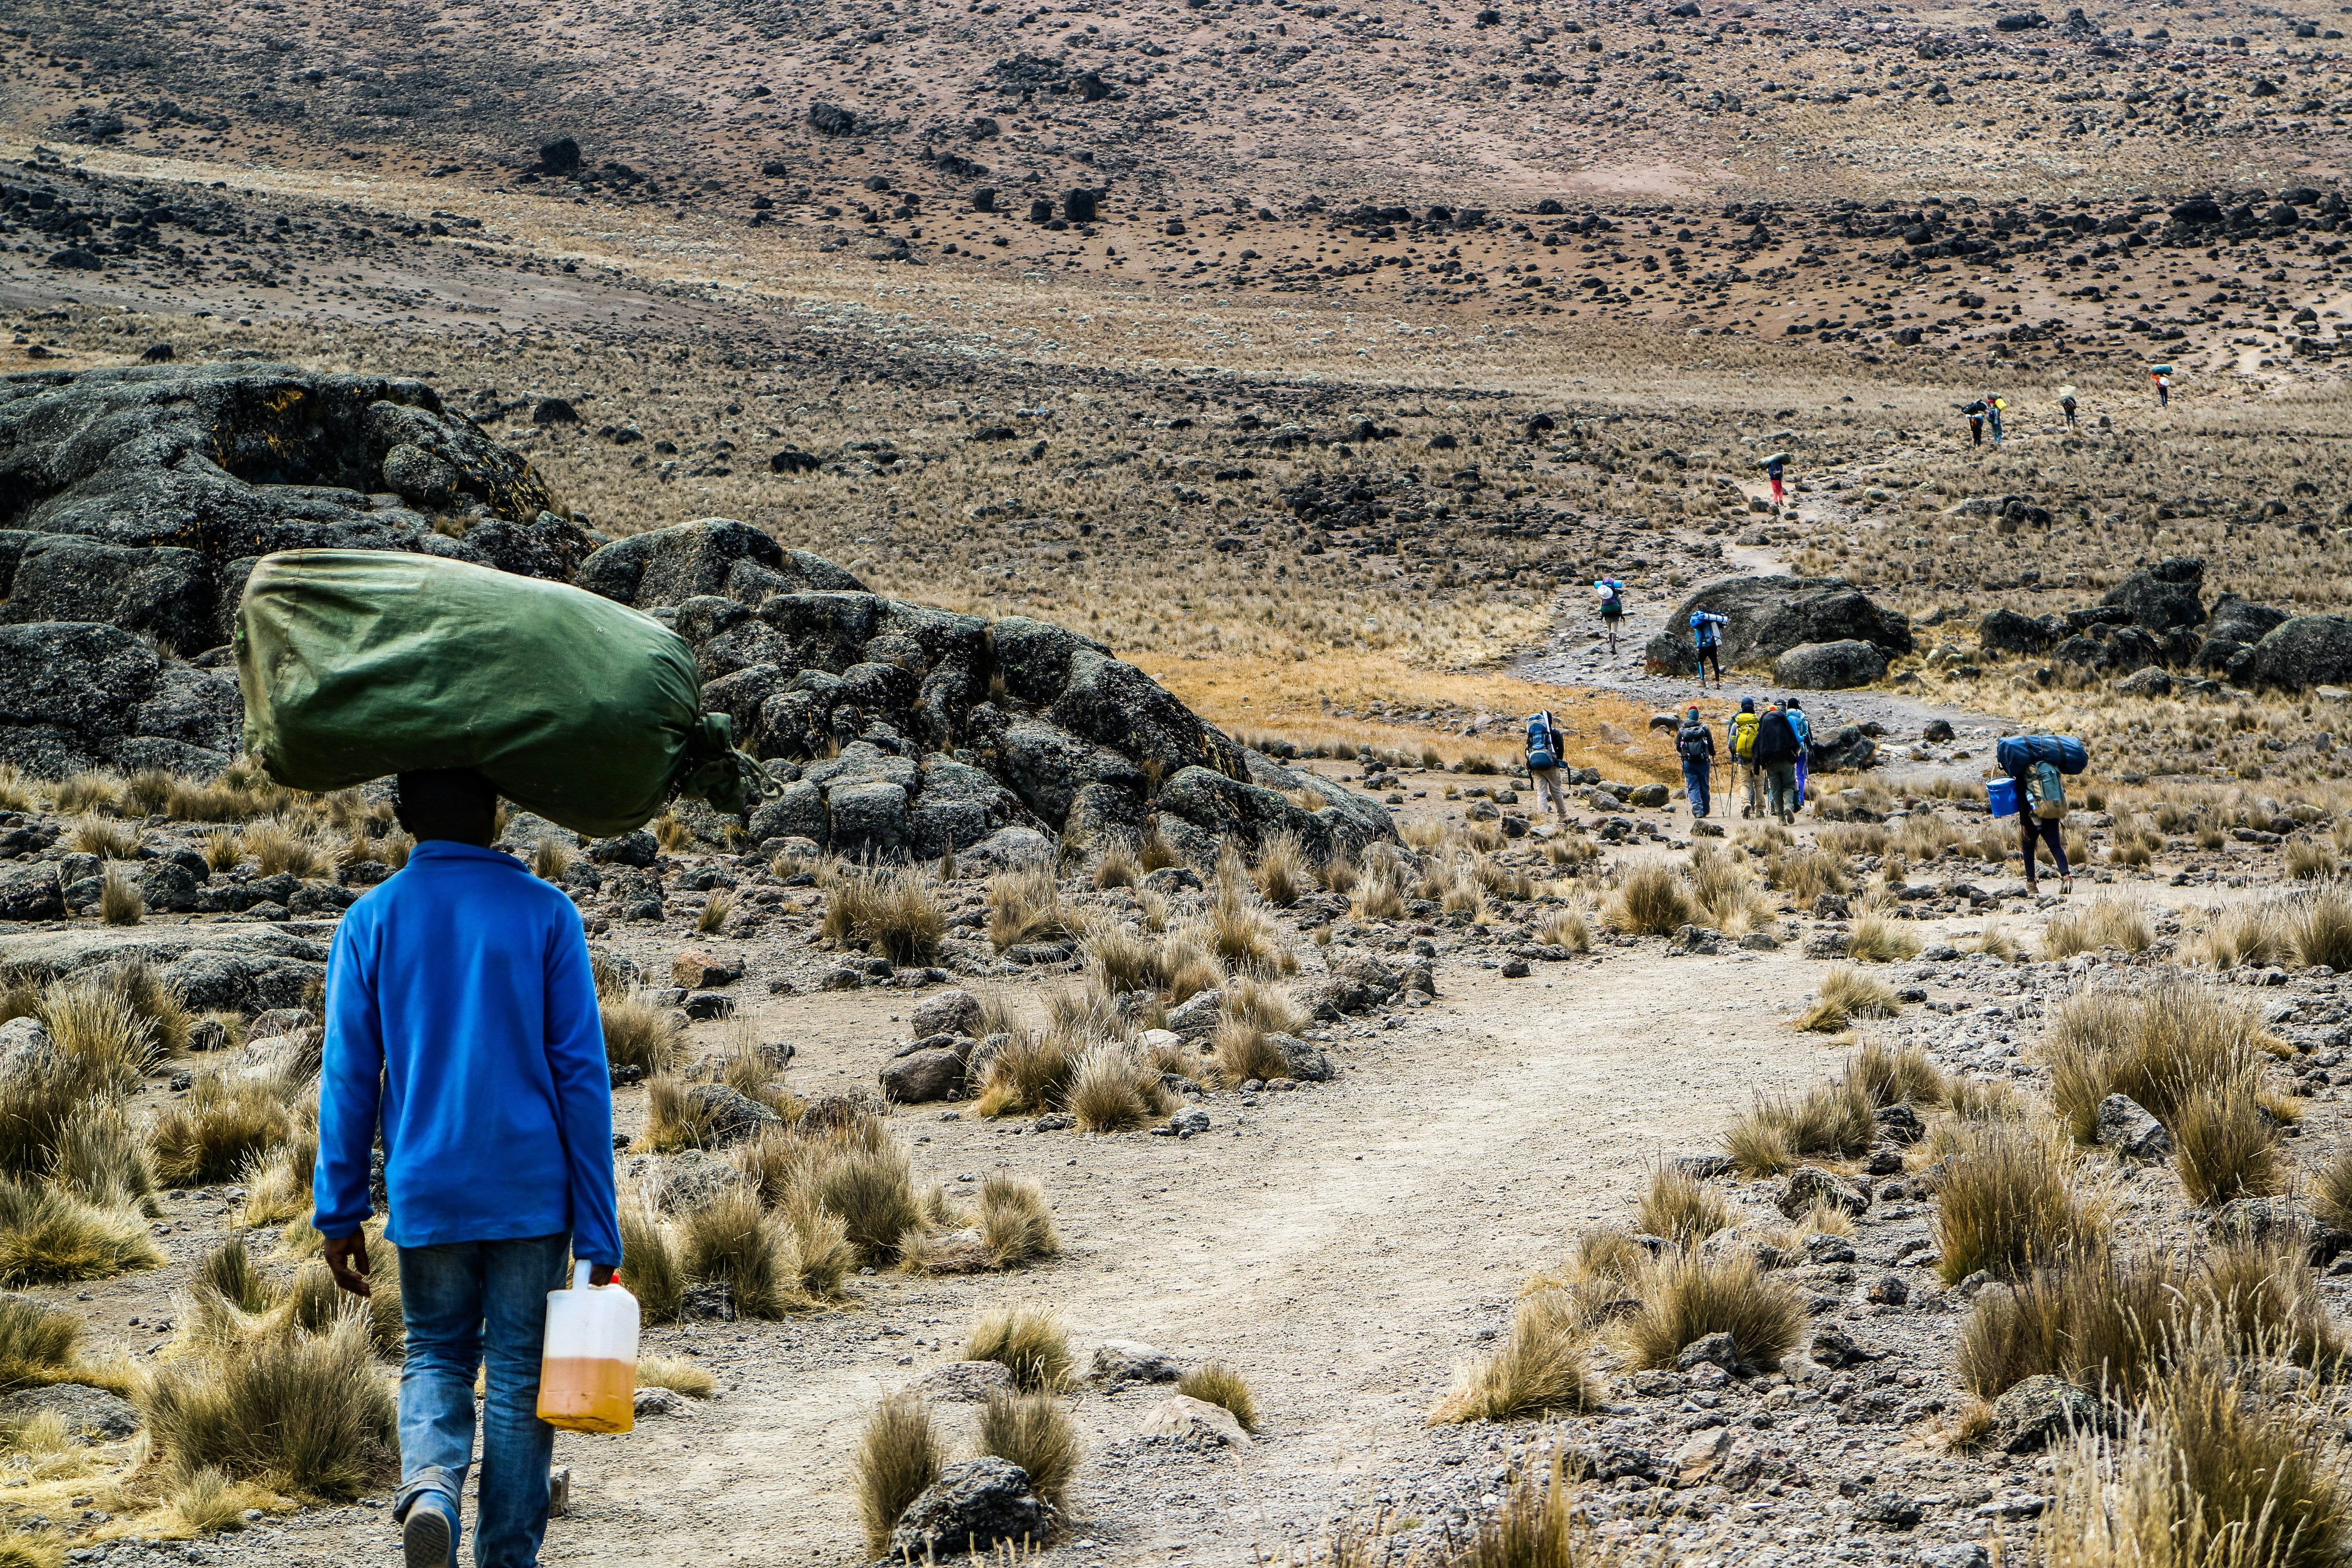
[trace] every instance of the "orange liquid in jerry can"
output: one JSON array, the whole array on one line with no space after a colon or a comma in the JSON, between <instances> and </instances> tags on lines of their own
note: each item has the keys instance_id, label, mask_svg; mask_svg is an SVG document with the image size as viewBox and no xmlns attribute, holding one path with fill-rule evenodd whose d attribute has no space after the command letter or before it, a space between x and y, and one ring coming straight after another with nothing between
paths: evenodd
<instances>
[{"instance_id":1,"label":"orange liquid in jerry can","mask_svg":"<svg viewBox=\"0 0 2352 1568\"><path fill-rule=\"evenodd\" d=\"M640 1317L637 1300L621 1285L590 1286L588 1263L576 1261L570 1289L549 1292L537 1415L555 1427L590 1433L625 1433L632 1431Z\"/></svg>"}]
</instances>

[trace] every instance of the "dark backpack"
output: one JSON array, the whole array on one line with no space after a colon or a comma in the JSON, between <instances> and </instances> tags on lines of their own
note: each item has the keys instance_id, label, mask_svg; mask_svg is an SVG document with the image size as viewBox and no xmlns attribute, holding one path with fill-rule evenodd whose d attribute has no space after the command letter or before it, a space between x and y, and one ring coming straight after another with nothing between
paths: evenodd
<instances>
[{"instance_id":1,"label":"dark backpack","mask_svg":"<svg viewBox=\"0 0 2352 1568\"><path fill-rule=\"evenodd\" d=\"M1530 717L1528 727L1527 742L1527 763L1531 771L1556 768L1560 763L1558 734L1545 714L1538 713Z\"/></svg>"},{"instance_id":2,"label":"dark backpack","mask_svg":"<svg viewBox=\"0 0 2352 1568\"><path fill-rule=\"evenodd\" d=\"M2087 751L2082 740L2070 735L2041 735L2003 737L1996 744L1996 761L2002 773L2013 778L2025 778L2036 763L2052 763L2061 774L2080 774L2087 767Z\"/></svg>"},{"instance_id":3,"label":"dark backpack","mask_svg":"<svg viewBox=\"0 0 2352 1568\"><path fill-rule=\"evenodd\" d=\"M1678 730L1677 749L1680 755L1687 760L1697 761L1710 758L1713 751L1711 731L1704 722L1687 721Z\"/></svg>"}]
</instances>

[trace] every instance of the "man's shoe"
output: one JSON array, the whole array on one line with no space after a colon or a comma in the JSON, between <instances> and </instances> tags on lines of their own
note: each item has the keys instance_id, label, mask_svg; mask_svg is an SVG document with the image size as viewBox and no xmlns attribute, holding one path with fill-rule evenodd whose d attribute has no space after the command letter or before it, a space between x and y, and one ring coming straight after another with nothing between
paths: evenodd
<instances>
[{"instance_id":1,"label":"man's shoe","mask_svg":"<svg viewBox=\"0 0 2352 1568\"><path fill-rule=\"evenodd\" d=\"M451 1527L447 1516L439 1509L421 1500L412 1507L403 1525L404 1568L454 1568L454 1553Z\"/></svg>"}]
</instances>

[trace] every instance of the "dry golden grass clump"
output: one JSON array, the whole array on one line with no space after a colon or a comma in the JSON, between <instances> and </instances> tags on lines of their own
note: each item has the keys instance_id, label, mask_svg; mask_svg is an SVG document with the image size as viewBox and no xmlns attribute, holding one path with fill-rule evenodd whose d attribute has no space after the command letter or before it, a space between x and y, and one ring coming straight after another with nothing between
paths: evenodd
<instances>
[{"instance_id":1,"label":"dry golden grass clump","mask_svg":"<svg viewBox=\"0 0 2352 1568\"><path fill-rule=\"evenodd\" d=\"M1223 1361L1211 1361L1181 1375L1176 1386L1179 1394L1221 1407L1232 1415L1244 1430L1255 1434L1260 1429L1258 1414L1254 1395L1241 1372Z\"/></svg>"},{"instance_id":2,"label":"dry golden grass clump","mask_svg":"<svg viewBox=\"0 0 2352 1568\"><path fill-rule=\"evenodd\" d=\"M1279 908L1291 908L1304 895L1314 890L1317 879L1313 867L1302 843L1295 835L1281 833L1269 836L1260 847L1255 874L1255 883L1266 902Z\"/></svg>"},{"instance_id":3,"label":"dry golden grass clump","mask_svg":"<svg viewBox=\"0 0 2352 1568\"><path fill-rule=\"evenodd\" d=\"M393 1388L375 1363L366 1318L362 1311L345 1310L317 1335L272 1331L240 1339L159 1368L141 1395L157 1459L183 1482L206 1468L229 1477L251 1479L282 1490L348 1499L397 1472L395 1421Z\"/></svg>"},{"instance_id":4,"label":"dry golden grass clump","mask_svg":"<svg viewBox=\"0 0 2352 1568\"><path fill-rule=\"evenodd\" d=\"M938 1479L945 1461L945 1447L928 1403L913 1393L904 1391L886 1396L868 1418L861 1436L854 1467L860 1512L869 1556L878 1557L887 1552L892 1531L908 1507Z\"/></svg>"},{"instance_id":5,"label":"dry golden grass clump","mask_svg":"<svg viewBox=\"0 0 2352 1568\"><path fill-rule=\"evenodd\" d=\"M185 1186L232 1180L253 1161L289 1140L297 1128L287 1081L278 1076L247 1077L215 1071L194 1079L187 1094L159 1114L149 1133L154 1173L168 1185Z\"/></svg>"},{"instance_id":6,"label":"dry golden grass clump","mask_svg":"<svg viewBox=\"0 0 2352 1568\"><path fill-rule=\"evenodd\" d=\"M2042 1055L2051 1067L2053 1105L2073 1136L2087 1143L2095 1134L2097 1107L2109 1094L2125 1094L2169 1125L2177 1110L2194 1090L2244 1082L2255 1072L2268 1036L2252 1014L2207 985L2176 978L2143 993L2084 992L2061 1005L2042 1045Z\"/></svg>"},{"instance_id":7,"label":"dry golden grass clump","mask_svg":"<svg viewBox=\"0 0 2352 1568\"><path fill-rule=\"evenodd\" d=\"M1895 922L1875 913L1865 913L1853 918L1848 943L1848 956L1857 962L1885 963L1903 961L1916 957L1921 946L1917 935L1902 922Z\"/></svg>"},{"instance_id":8,"label":"dry golden grass clump","mask_svg":"<svg viewBox=\"0 0 2352 1568\"><path fill-rule=\"evenodd\" d=\"M990 1312L976 1322L968 1338L963 1359L995 1361L1009 1368L1020 1388L1030 1391L1060 1389L1068 1381L1072 1362L1066 1331L1058 1318L1040 1310L1022 1308Z\"/></svg>"},{"instance_id":9,"label":"dry golden grass clump","mask_svg":"<svg viewBox=\"0 0 2352 1568\"><path fill-rule=\"evenodd\" d=\"M1591 1365L1595 1330L1574 1292L1564 1289L1539 1289L1522 1299L1502 1347L1490 1355L1457 1369L1452 1388L1429 1416L1432 1425L1501 1420L1557 1414L1584 1414L1597 1409L1604 1394Z\"/></svg>"},{"instance_id":10,"label":"dry golden grass clump","mask_svg":"<svg viewBox=\"0 0 2352 1568\"><path fill-rule=\"evenodd\" d=\"M2268 966L2283 963L2291 953L2291 942L2274 905L2248 903L2231 906L2210 918L2200 945L2204 958L2217 969L2230 969L2243 966Z\"/></svg>"},{"instance_id":11,"label":"dry golden grass clump","mask_svg":"<svg viewBox=\"0 0 2352 1568\"><path fill-rule=\"evenodd\" d=\"M2168 1127L2174 1142L2177 1171L2185 1193L2199 1205L2212 1206L2242 1196L2268 1196L2281 1191L2286 1180L2285 1162L2279 1155L2275 1119L2265 1116L2249 1080L2199 1085L2183 1097L2171 1110Z\"/></svg>"},{"instance_id":12,"label":"dry golden grass clump","mask_svg":"<svg viewBox=\"0 0 2352 1568\"><path fill-rule=\"evenodd\" d=\"M1060 1400L1049 1390L1013 1394L992 1390L979 1418L979 1446L982 1452L1019 1465L1028 1476L1033 1492L1058 1510L1064 1506L1068 1487L1084 1452L1076 1426Z\"/></svg>"},{"instance_id":13,"label":"dry golden grass clump","mask_svg":"<svg viewBox=\"0 0 2352 1568\"><path fill-rule=\"evenodd\" d=\"M1081 1131L1099 1132L1133 1131L1167 1114L1171 1103L1156 1068L1123 1042L1097 1046L1081 1059L1069 1082L1065 1099Z\"/></svg>"},{"instance_id":14,"label":"dry golden grass clump","mask_svg":"<svg viewBox=\"0 0 2352 1568\"><path fill-rule=\"evenodd\" d=\"M68 1378L77 1358L82 1326L79 1316L22 1296L0 1297L0 1391L10 1391Z\"/></svg>"},{"instance_id":15,"label":"dry golden grass clump","mask_svg":"<svg viewBox=\"0 0 2352 1568\"><path fill-rule=\"evenodd\" d=\"M1941 1253L1940 1274L1953 1284L1981 1269L2011 1280L2040 1268L2091 1256L2102 1248L2105 1217L2102 1205L2084 1197L2075 1185L2080 1162L2054 1128L2031 1122L1962 1122L1948 1131L1948 1149L1937 1181L1936 1232Z\"/></svg>"},{"instance_id":16,"label":"dry golden grass clump","mask_svg":"<svg viewBox=\"0 0 2352 1568\"><path fill-rule=\"evenodd\" d=\"M690 1398L708 1399L717 1391L716 1380L710 1372L699 1363L684 1357L647 1356L641 1358L636 1367L635 1384L638 1388L663 1387Z\"/></svg>"},{"instance_id":17,"label":"dry golden grass clump","mask_svg":"<svg viewBox=\"0 0 2352 1568\"><path fill-rule=\"evenodd\" d=\"M1694 1245L1736 1223L1729 1205L1720 1193L1688 1173L1668 1165L1655 1171L1639 1205L1638 1223L1644 1234L1664 1237L1685 1247Z\"/></svg>"},{"instance_id":18,"label":"dry golden grass clump","mask_svg":"<svg viewBox=\"0 0 2352 1568\"><path fill-rule=\"evenodd\" d=\"M629 1196L617 1206L624 1256L620 1270L648 1323L675 1321L682 1309L686 1281L677 1247L657 1213L639 1196Z\"/></svg>"},{"instance_id":19,"label":"dry golden grass clump","mask_svg":"<svg viewBox=\"0 0 2352 1568\"><path fill-rule=\"evenodd\" d=\"M947 929L947 916L928 873L915 867L844 872L831 884L822 930L826 939L841 944L864 946L899 966L922 966L935 962ZM721 922L731 910L731 900L717 917Z\"/></svg>"},{"instance_id":20,"label":"dry golden grass clump","mask_svg":"<svg viewBox=\"0 0 2352 1568\"><path fill-rule=\"evenodd\" d=\"M1632 933L1650 935L1669 935L1682 926L1693 923L1696 910L1689 890L1672 867L1652 864L1639 867L1628 872L1612 901L1612 914L1617 924Z\"/></svg>"},{"instance_id":21,"label":"dry golden grass clump","mask_svg":"<svg viewBox=\"0 0 2352 1568\"><path fill-rule=\"evenodd\" d=\"M1825 973L1812 1005L1795 1021L1795 1027L1807 1032L1838 1033L1851 1026L1854 1020L1894 1016L1899 1008L1894 988L1848 964L1838 964Z\"/></svg>"},{"instance_id":22,"label":"dry golden grass clump","mask_svg":"<svg viewBox=\"0 0 2352 1568\"><path fill-rule=\"evenodd\" d=\"M2225 1346L2201 1337L2143 1397L2117 1439L2083 1434L2060 1454L2054 1499L2039 1532L2040 1562L2047 1568L2325 1568L2342 1560L2352 1524L2339 1450L2323 1436L2328 1426L2316 1402L2264 1398Z\"/></svg>"},{"instance_id":23,"label":"dry golden grass clump","mask_svg":"<svg viewBox=\"0 0 2352 1568\"><path fill-rule=\"evenodd\" d=\"M2155 942L2153 925L2139 900L2129 895L2106 894L2061 912L2045 922L2043 936L2044 956L2053 960L2114 948L2134 955L2144 952Z\"/></svg>"},{"instance_id":24,"label":"dry golden grass clump","mask_svg":"<svg viewBox=\"0 0 2352 1568\"><path fill-rule=\"evenodd\" d=\"M1716 1332L1728 1333L1742 1361L1769 1370L1794 1346L1807 1319L1803 1300L1790 1285L1759 1272L1753 1253L1742 1250L1721 1258L1695 1250L1666 1254L1644 1264L1633 1286L1641 1305L1623 1320L1620 1331L1631 1360L1639 1367L1672 1367L1683 1347Z\"/></svg>"},{"instance_id":25,"label":"dry golden grass clump","mask_svg":"<svg viewBox=\"0 0 2352 1568\"><path fill-rule=\"evenodd\" d=\"M1061 903L1059 887L1050 866L1035 863L992 875L987 884L990 939L999 951L1024 944L1067 936L1069 921Z\"/></svg>"},{"instance_id":26,"label":"dry golden grass clump","mask_svg":"<svg viewBox=\"0 0 2352 1568\"><path fill-rule=\"evenodd\" d=\"M685 1053L686 1037L671 1009L655 1006L645 989L633 987L600 998L599 1008L608 1060L614 1068L631 1067L650 1077L672 1071Z\"/></svg>"},{"instance_id":27,"label":"dry golden grass clump","mask_svg":"<svg viewBox=\"0 0 2352 1568\"><path fill-rule=\"evenodd\" d=\"M1061 1242L1042 1188L1034 1179L992 1173L982 1183L979 1197L979 1216L982 1245L995 1268L1006 1268L1060 1253Z\"/></svg>"},{"instance_id":28,"label":"dry golden grass clump","mask_svg":"<svg viewBox=\"0 0 2352 1568\"><path fill-rule=\"evenodd\" d=\"M1796 1098L1759 1098L1724 1134L1725 1148L1738 1168L1749 1176L1779 1175L1806 1157L1854 1158L1866 1152L1876 1134L1875 1104L1868 1085L1851 1073L1834 1083L1817 1086Z\"/></svg>"},{"instance_id":29,"label":"dry golden grass clump","mask_svg":"<svg viewBox=\"0 0 2352 1568\"><path fill-rule=\"evenodd\" d=\"M2298 963L2306 967L2325 965L2341 973L2352 968L2352 894L2338 881L2316 891L2289 900L2284 919L2287 940Z\"/></svg>"}]
</instances>

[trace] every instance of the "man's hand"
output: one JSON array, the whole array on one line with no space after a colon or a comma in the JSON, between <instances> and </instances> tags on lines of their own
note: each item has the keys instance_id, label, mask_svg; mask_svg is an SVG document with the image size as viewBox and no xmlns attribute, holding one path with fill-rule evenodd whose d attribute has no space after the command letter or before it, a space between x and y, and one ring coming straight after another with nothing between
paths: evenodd
<instances>
[{"instance_id":1,"label":"man's hand","mask_svg":"<svg viewBox=\"0 0 2352 1568\"><path fill-rule=\"evenodd\" d=\"M599 1264L591 1264L590 1280L591 1286L602 1288L612 1283L617 1271L616 1267Z\"/></svg>"},{"instance_id":2,"label":"man's hand","mask_svg":"<svg viewBox=\"0 0 2352 1568\"><path fill-rule=\"evenodd\" d=\"M363 1231L356 1231L341 1238L329 1238L324 1245L324 1258L337 1285L344 1291L364 1298L372 1296L371 1267Z\"/></svg>"}]
</instances>

